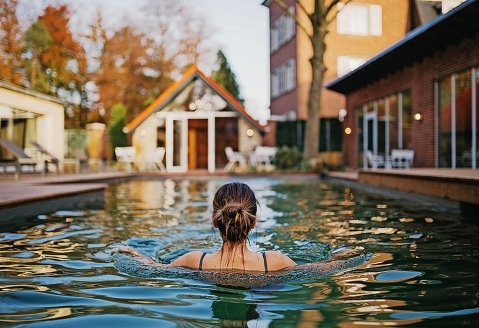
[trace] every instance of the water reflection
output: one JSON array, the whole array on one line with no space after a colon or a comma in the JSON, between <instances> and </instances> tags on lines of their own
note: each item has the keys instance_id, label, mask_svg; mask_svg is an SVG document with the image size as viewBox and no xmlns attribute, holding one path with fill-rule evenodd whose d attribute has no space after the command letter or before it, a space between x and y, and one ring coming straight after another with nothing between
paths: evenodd
<instances>
[{"instance_id":1,"label":"water reflection","mask_svg":"<svg viewBox=\"0 0 479 328\"><path fill-rule=\"evenodd\" d=\"M190 279L170 277L156 278L134 277L118 272L109 259L108 246L117 243L128 244L166 264L187 251L198 249L213 251L220 245L220 239L211 226L211 202L216 189L230 179L150 180L133 181L110 186L106 192L104 209L85 209L69 212L46 213L33 220L33 225L14 232L0 233L0 298L0 322L11 325L45 321L55 318L65 326L79 324L74 319L81 318L92 325L98 325L100 318L120 324L129 320L138 324L209 326L331 326L346 327L372 325L376 326L418 324L433 325L435 318L447 317L452 327L478 319L479 287L476 270L479 260L479 233L477 226L465 224L454 214L399 199L393 199L332 183L307 179L275 179L256 178L245 180L257 194L260 204L260 221L250 240L252 248L258 250L280 249L300 263L325 260L334 247L363 245L374 256L366 263L331 275L305 280L292 280L279 285L249 290L228 289Z\"/></svg>"}]
</instances>

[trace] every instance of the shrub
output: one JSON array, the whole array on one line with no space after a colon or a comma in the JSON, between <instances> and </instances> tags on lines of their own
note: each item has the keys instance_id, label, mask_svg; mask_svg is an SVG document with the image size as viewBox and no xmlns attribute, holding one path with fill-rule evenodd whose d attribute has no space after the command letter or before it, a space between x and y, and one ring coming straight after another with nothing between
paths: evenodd
<instances>
[{"instance_id":1,"label":"shrub","mask_svg":"<svg viewBox=\"0 0 479 328\"><path fill-rule=\"evenodd\" d=\"M275 157L274 163L278 169L288 170L295 169L300 169L303 161L303 154L299 151L297 147L290 147L284 146L277 149Z\"/></svg>"}]
</instances>

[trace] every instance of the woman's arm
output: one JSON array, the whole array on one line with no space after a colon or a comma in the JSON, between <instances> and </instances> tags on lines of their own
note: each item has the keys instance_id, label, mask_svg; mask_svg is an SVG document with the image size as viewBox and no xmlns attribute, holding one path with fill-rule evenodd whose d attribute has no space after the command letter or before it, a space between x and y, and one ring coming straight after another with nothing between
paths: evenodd
<instances>
[{"instance_id":1,"label":"woman's arm","mask_svg":"<svg viewBox=\"0 0 479 328\"><path fill-rule=\"evenodd\" d=\"M146 256L141 254L130 246L122 245L118 245L120 246L109 246L116 252L118 252L128 254L135 259L135 260L144 265L160 267L167 267L170 265L161 264Z\"/></svg>"},{"instance_id":2,"label":"woman's arm","mask_svg":"<svg viewBox=\"0 0 479 328\"><path fill-rule=\"evenodd\" d=\"M129 255L134 258L138 262L144 265L164 268L173 267L181 267L193 269L198 269L199 259L203 252L197 251L190 252L181 256L169 264L163 264L159 263L152 259L140 253L131 247L124 245L118 246L109 246L118 252L124 253Z\"/></svg>"},{"instance_id":3,"label":"woman's arm","mask_svg":"<svg viewBox=\"0 0 479 328\"><path fill-rule=\"evenodd\" d=\"M318 262L308 263L303 264L292 267L286 268L290 270L303 269L309 269L309 270L313 269L321 271L331 271L337 269L341 269L344 265L347 260L357 256L364 255L366 254L365 248L360 247L352 249L343 249L336 252L333 252L330 259Z\"/></svg>"}]
</instances>

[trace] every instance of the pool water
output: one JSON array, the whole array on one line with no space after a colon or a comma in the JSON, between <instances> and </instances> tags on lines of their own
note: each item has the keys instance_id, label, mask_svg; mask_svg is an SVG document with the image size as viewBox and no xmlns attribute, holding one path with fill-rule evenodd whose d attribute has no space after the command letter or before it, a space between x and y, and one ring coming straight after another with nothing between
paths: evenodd
<instances>
[{"instance_id":1,"label":"pool water","mask_svg":"<svg viewBox=\"0 0 479 328\"><path fill-rule=\"evenodd\" d=\"M260 202L259 224L250 237L250 248L257 250L281 250L300 264L328 259L331 251L341 247L364 247L371 257L367 260L341 271L325 275L295 278L266 286L247 288L220 286L186 276L142 274L121 269L108 246L123 243L164 264L191 250L215 251L221 245L219 235L211 226L211 204L215 191L223 184L234 180L227 178L203 178L130 181L109 186L105 195L105 208L49 213L30 219L28 225L15 231L0 232L0 327L45 327L331 327L396 326L436 327L479 326L479 226L463 221L455 211L449 211L430 203L416 202L413 195L404 199L388 192L370 193L359 185L329 181L309 177L299 178L240 178L254 190Z\"/></svg>"}]
</instances>

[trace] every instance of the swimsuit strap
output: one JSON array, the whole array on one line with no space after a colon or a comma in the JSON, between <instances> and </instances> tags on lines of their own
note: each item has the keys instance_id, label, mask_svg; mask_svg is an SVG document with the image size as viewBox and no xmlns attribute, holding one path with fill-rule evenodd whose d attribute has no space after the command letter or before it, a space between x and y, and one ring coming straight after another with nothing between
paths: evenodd
<instances>
[{"instance_id":1,"label":"swimsuit strap","mask_svg":"<svg viewBox=\"0 0 479 328\"><path fill-rule=\"evenodd\" d=\"M203 260L207 253L203 252L203 253L200 259L199 266L199 271L202 271L202 268Z\"/></svg>"},{"instance_id":2,"label":"swimsuit strap","mask_svg":"<svg viewBox=\"0 0 479 328\"><path fill-rule=\"evenodd\" d=\"M264 252L262 253L264 262L265 273L268 273L268 269L266 256L266 252Z\"/></svg>"}]
</instances>

